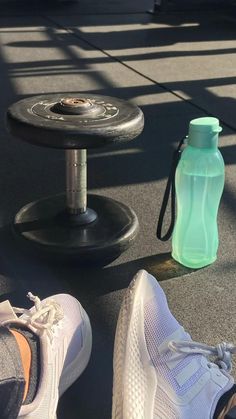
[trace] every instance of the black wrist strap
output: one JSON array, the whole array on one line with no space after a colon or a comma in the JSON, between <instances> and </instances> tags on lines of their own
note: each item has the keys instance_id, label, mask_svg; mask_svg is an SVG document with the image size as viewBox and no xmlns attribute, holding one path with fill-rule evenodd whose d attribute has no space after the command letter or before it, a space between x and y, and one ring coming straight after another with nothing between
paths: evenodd
<instances>
[{"instance_id":1,"label":"black wrist strap","mask_svg":"<svg viewBox=\"0 0 236 419\"><path fill-rule=\"evenodd\" d=\"M171 167L162 203L158 221L157 230L156 234L158 239L162 241L168 241L171 236L173 232L175 221L175 203L176 199L175 186L175 175L177 166L181 157L182 150L181 148L185 140L185 138L180 141L180 142L176 150L174 151L172 159ZM162 236L162 230L164 218L169 199L171 192L171 220L170 225L166 234Z\"/></svg>"}]
</instances>

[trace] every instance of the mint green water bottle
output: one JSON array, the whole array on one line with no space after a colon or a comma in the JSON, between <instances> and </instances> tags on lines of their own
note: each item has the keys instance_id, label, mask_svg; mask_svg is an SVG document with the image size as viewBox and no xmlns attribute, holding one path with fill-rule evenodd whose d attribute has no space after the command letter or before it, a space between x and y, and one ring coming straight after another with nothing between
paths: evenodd
<instances>
[{"instance_id":1,"label":"mint green water bottle","mask_svg":"<svg viewBox=\"0 0 236 419\"><path fill-rule=\"evenodd\" d=\"M177 215L172 240L172 257L185 266L192 268L200 268L210 264L216 260L218 247L218 236L217 217L218 209L224 185L224 162L221 154L218 148L218 134L222 129L219 125L218 119L210 117L205 117L192 120L189 126L189 134L186 140L187 145L182 154L176 170L175 179L175 185L177 201Z\"/></svg>"}]
</instances>

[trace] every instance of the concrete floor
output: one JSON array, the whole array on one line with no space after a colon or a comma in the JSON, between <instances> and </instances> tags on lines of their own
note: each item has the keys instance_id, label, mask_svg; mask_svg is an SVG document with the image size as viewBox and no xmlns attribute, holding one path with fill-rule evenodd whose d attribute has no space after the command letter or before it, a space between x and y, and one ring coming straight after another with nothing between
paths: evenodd
<instances>
[{"instance_id":1,"label":"concrete floor","mask_svg":"<svg viewBox=\"0 0 236 419\"><path fill-rule=\"evenodd\" d=\"M63 2L1 2L2 8L0 20L0 66L1 82L0 111L1 137L0 194L1 198L0 215L0 283L1 299L10 298L14 305L25 306L25 294L29 290L43 297L57 292L70 292L79 299L89 314L93 329L93 353L88 367L82 376L61 399L58 408L58 418L107 419L111 417L112 371L112 357L115 328L120 305L125 289L138 269L144 268L156 275L167 294L173 312L195 339L213 344L223 341L236 341L235 314L236 223L235 219L236 201L235 167L236 159L235 84L236 52L236 15L234 7L217 8L214 2L214 9L183 12L179 11L155 15L145 12L153 6L141 0L135 2L110 0L99 2L81 0L77 3ZM11 234L10 225L15 214L26 203L64 190L64 152L34 147L9 136L5 127L5 111L10 104L23 97L44 93L86 91L128 99L140 106L145 114L145 128L139 139L110 150L103 149L89 153L89 187L91 191L118 199L133 207L140 221L140 233L135 245L109 266L102 269L82 269L77 265L56 264L31 257L20 248ZM193 272L178 265L170 258L171 242L161 243L155 239L156 225L174 146L187 133L188 123L191 119L210 114L221 119L223 130L220 140L220 148L226 164L226 184L219 212L220 247L217 261L207 268Z\"/></svg>"}]
</instances>

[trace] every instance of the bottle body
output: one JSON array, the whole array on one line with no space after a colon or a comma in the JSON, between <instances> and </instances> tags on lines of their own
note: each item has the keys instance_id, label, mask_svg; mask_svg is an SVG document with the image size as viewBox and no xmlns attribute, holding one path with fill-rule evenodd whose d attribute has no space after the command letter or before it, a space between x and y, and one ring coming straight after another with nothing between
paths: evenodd
<instances>
[{"instance_id":1,"label":"bottle body","mask_svg":"<svg viewBox=\"0 0 236 419\"><path fill-rule=\"evenodd\" d=\"M221 154L218 148L199 148L188 145L183 152L176 171L175 181L177 201L177 217L173 234L172 243L172 254L173 258L185 266L193 268L200 268L214 262L217 256L218 244L218 236L217 217L218 209L224 185L224 162Z\"/></svg>"}]
</instances>

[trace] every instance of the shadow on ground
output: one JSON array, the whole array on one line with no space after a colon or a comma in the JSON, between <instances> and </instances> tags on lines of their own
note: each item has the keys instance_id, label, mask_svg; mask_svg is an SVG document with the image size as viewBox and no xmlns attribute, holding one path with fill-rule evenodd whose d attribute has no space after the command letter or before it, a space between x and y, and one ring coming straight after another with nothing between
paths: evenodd
<instances>
[{"instance_id":1,"label":"shadow on ground","mask_svg":"<svg viewBox=\"0 0 236 419\"><path fill-rule=\"evenodd\" d=\"M58 419L111 419L112 362L113 344L117 318L124 291L138 269L146 269L162 281L183 276L187 279L191 271L173 261L167 248L161 252L154 233L158 211L163 194L164 180L168 174L173 147L186 133L188 120L206 114L205 110L194 103L198 95L214 104L220 117L224 108L232 126L235 124L235 98L225 95L221 98L209 90L213 87L229 87L236 79L224 71L221 78L186 80L167 82L164 86L122 63L124 59L129 63L133 60L145 61L149 59L160 60L169 57L212 56L212 50L176 50L175 43L180 39L184 44L211 41L235 41L235 25L219 15L213 16L215 22L222 22L209 31L207 19L188 17L184 14L173 17L164 14L159 17L144 14L84 17L83 21L79 11L86 11L94 2L90 1L80 10L79 3L71 8L66 4L57 7L56 14L61 15L62 21L47 18L47 12L54 12L54 7L40 3L40 15L34 8L35 3L31 2L29 9L5 2L1 12L9 16L0 18L0 66L2 89L0 100L0 127L2 131L0 177L1 204L0 217L0 290L1 300L9 298L15 306L30 306L24 297L29 290L42 298L52 294L65 292L72 294L81 301L90 316L93 330L93 350L91 362L82 377L63 397L59 405ZM89 156L89 186L100 193L100 189L105 188L117 198L135 204L142 226L142 234L134 251L132 249L113 264L103 268L81 268L75 263L65 263L42 260L25 253L13 236L9 223L19 209L29 202L51 194L60 193L64 188L64 152L43 149L31 146L9 136L5 128L5 112L9 104L23 97L35 94L66 91L71 91L76 92L88 88L91 92L134 100L143 108L146 121L144 133L136 141L113 150L92 151ZM225 128L227 139L222 149L228 169L235 164L235 145L232 140L235 131ZM226 218L235 221L235 194L231 184L225 187L224 199ZM113 23L118 25L143 23L142 29L106 30ZM170 26L156 28L150 27L157 19ZM190 98L186 101L172 92L179 89ZM92 10L106 10L106 2L96 2L97 7ZM226 240L235 229L233 223L225 230ZM223 58L226 53L222 45L214 52ZM91 25L95 32L88 31L85 35L80 27ZM180 27L181 23L198 22L194 27ZM115 50L115 58L105 52L105 48ZM148 47L160 46L158 51L147 51ZM232 45L227 53L233 54L236 50ZM139 54L135 49L143 45L143 51ZM165 45L172 48L170 52L163 51ZM65 9L69 15L69 21L64 15ZM127 55L122 52L122 48L129 50ZM103 24L103 30L95 29Z\"/></svg>"}]
</instances>

